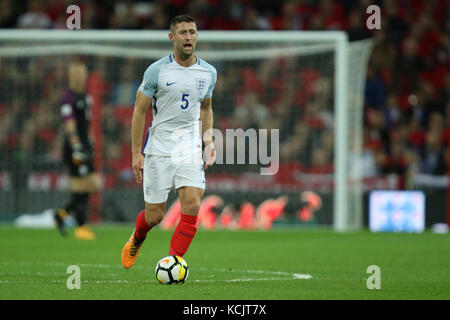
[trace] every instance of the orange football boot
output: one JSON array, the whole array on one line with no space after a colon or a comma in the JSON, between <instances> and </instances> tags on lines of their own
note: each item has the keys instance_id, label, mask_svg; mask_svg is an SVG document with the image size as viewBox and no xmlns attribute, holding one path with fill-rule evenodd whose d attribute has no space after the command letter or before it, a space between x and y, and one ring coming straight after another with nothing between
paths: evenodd
<instances>
[{"instance_id":1,"label":"orange football boot","mask_svg":"<svg viewBox=\"0 0 450 320\"><path fill-rule=\"evenodd\" d=\"M85 225L83 225L75 228L74 234L76 239L83 240L94 240L96 239L96 235Z\"/></svg>"},{"instance_id":2,"label":"orange football boot","mask_svg":"<svg viewBox=\"0 0 450 320\"><path fill-rule=\"evenodd\" d=\"M131 236L123 248L121 255L121 261L124 268L128 269L132 267L135 263L137 259L139 251L143 244L144 240L138 240L136 237L135 232L134 230Z\"/></svg>"}]
</instances>

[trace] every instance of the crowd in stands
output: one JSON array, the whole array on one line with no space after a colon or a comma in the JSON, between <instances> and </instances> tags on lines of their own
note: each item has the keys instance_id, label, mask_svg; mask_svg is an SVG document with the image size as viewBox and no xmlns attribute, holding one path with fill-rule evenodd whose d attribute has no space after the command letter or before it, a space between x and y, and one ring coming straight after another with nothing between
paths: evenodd
<instances>
[{"instance_id":1,"label":"crowd in stands","mask_svg":"<svg viewBox=\"0 0 450 320\"><path fill-rule=\"evenodd\" d=\"M293 0L276 1L266 0L203 0L107 1L35 0L23 1L0 0L0 28L66 29L66 8L73 3L79 5L82 13L81 23L82 29L168 29L169 18L177 14L186 13L195 17L199 30L346 30L351 41L372 38L376 40L367 71L364 103L363 170L366 175L423 173L443 176L448 170L450 76L447 71L449 67L450 31L449 5L447 1L404 0L376 1L382 12L381 29L373 31L366 28L366 9L373 1ZM331 100L333 95L332 74L319 74L306 70L295 74L294 78L285 79L284 70L300 66L284 62L254 64L253 71L234 68L232 64L221 66L214 95L215 127L221 130L228 128L282 128L280 149L281 175L296 170L312 173L332 173L334 140ZM64 56L49 60L41 57L34 58L9 58L12 64L3 63L0 70L0 170L9 170L25 159L33 159L26 166L29 170L54 168L60 162L62 137L59 114L59 102L66 85ZM147 61L121 60L96 57L89 60L90 70L104 80L104 90L102 116L104 170L123 174L123 179L131 179L129 149L130 143L129 126L134 95L147 65ZM212 167L212 171L220 172L224 168ZM269 86L277 90L265 90Z\"/></svg>"}]
</instances>

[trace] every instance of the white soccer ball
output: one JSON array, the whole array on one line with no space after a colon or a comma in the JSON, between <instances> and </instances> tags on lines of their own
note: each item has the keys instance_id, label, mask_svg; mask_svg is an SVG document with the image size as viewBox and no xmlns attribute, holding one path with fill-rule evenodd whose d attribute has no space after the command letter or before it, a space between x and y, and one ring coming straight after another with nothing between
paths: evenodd
<instances>
[{"instance_id":1,"label":"white soccer ball","mask_svg":"<svg viewBox=\"0 0 450 320\"><path fill-rule=\"evenodd\" d=\"M155 275L158 282L162 284L183 284L187 280L189 272L188 264L181 256L172 255L163 258L159 260L156 266L155 271Z\"/></svg>"}]
</instances>

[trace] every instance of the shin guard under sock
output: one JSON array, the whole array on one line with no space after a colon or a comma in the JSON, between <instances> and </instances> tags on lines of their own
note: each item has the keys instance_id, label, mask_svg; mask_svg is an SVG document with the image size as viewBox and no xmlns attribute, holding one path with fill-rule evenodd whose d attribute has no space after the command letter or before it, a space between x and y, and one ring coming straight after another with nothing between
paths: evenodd
<instances>
[{"instance_id":1,"label":"shin guard under sock","mask_svg":"<svg viewBox=\"0 0 450 320\"><path fill-rule=\"evenodd\" d=\"M137 239L139 240L143 240L145 239L147 234L150 230L153 227L151 227L146 223L145 216L145 210L143 210L137 215L136 222L136 229L135 234Z\"/></svg>"},{"instance_id":2,"label":"shin guard under sock","mask_svg":"<svg viewBox=\"0 0 450 320\"><path fill-rule=\"evenodd\" d=\"M182 257L186 252L192 240L196 233L197 227L197 216L181 214L181 217L172 237L170 245L169 255L177 255Z\"/></svg>"}]
</instances>

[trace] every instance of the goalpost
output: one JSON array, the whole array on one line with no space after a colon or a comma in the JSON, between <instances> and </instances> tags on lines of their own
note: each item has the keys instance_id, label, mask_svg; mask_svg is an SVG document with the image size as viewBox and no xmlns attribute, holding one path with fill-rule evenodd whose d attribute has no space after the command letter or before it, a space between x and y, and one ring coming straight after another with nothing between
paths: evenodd
<instances>
[{"instance_id":1,"label":"goalpost","mask_svg":"<svg viewBox=\"0 0 450 320\"><path fill-rule=\"evenodd\" d=\"M366 69L372 45L372 41L349 42L345 31L200 31L196 54L218 68L219 83L214 95L214 107L224 126L238 120L254 123L258 117L259 128L274 127L280 129L280 135L295 146L302 137L302 115L314 114L321 124L317 128L313 126L306 131L309 146L296 153L302 157L314 153L319 148L332 157L334 190L328 207L332 212L332 226L337 231L353 230L362 228L362 174L360 165L362 141L363 99ZM122 63L131 65L135 71L127 81L131 83L133 79L140 82L146 66L171 52L171 44L165 31L108 31L0 30L0 113L6 114L12 103L23 103L20 91L14 91L14 81L21 78L20 71L32 72L34 68L41 68L41 86L45 87L46 72L53 72L54 67L59 70L68 56L79 55L86 56L91 67L97 68L106 83L113 86L125 78L126 68L120 69ZM101 149L98 164L108 159L110 150L104 151L103 136L104 109L122 103L99 95L97 99L96 120L98 125L95 130L96 147ZM261 104L266 105L256 117L237 116L235 110L246 102L248 92L256 92ZM327 153L322 141L327 134L334 138L334 148ZM56 111L58 107L51 97L42 96L40 102L52 101L49 110ZM279 116L274 120L262 115L268 111ZM220 92L222 88L235 88L237 92ZM314 158L308 158L305 163L314 166ZM7 193L0 191L0 199L7 198ZM290 153L289 143L282 141L286 145L285 152ZM32 104L34 96L24 97ZM228 171L226 166L214 170ZM135 97L131 97L129 105L133 104ZM304 180L312 175L303 175ZM317 152L319 161L321 152ZM117 94L124 92L117 89ZM10 73L15 74L11 79Z\"/></svg>"}]
</instances>

